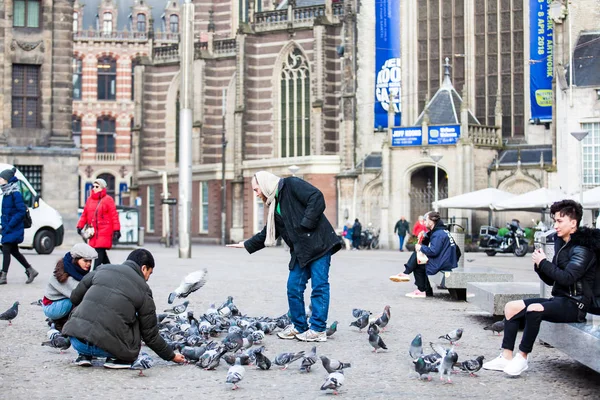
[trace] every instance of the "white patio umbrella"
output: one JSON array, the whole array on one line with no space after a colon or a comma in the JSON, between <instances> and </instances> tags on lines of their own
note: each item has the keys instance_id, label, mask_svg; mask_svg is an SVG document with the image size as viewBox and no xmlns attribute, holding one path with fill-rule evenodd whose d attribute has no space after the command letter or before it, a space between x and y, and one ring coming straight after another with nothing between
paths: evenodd
<instances>
[{"instance_id":1,"label":"white patio umbrella","mask_svg":"<svg viewBox=\"0 0 600 400\"><path fill-rule=\"evenodd\" d=\"M437 207L441 208L464 209L483 209L488 210L493 209L495 204L504 200L507 200L515 196L514 194L494 188L488 188L467 193L441 200L437 202Z\"/></svg>"},{"instance_id":2,"label":"white patio umbrella","mask_svg":"<svg viewBox=\"0 0 600 400\"><path fill-rule=\"evenodd\" d=\"M576 197L567 195L566 193L560 190L544 188L541 188L536 190L519 195L498 203L494 206L496 210L537 210L549 208L554 202L566 199L574 199Z\"/></svg>"},{"instance_id":3,"label":"white patio umbrella","mask_svg":"<svg viewBox=\"0 0 600 400\"><path fill-rule=\"evenodd\" d=\"M587 209L596 209L600 208L600 186L583 192L583 207ZM575 199L579 199L579 193L573 196Z\"/></svg>"}]
</instances>

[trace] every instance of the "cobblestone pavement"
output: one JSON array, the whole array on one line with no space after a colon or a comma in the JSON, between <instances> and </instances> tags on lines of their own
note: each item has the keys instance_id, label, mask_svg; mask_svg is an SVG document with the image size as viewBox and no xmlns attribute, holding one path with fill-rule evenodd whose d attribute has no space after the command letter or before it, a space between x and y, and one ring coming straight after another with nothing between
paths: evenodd
<instances>
[{"instance_id":1,"label":"cobblestone pavement","mask_svg":"<svg viewBox=\"0 0 600 400\"><path fill-rule=\"evenodd\" d=\"M394 283L388 280L389 275L399 272L409 254L389 251L342 251L333 257L331 272L331 304L329 321L339 320L339 330L329 341L318 345L318 352L351 363L340 396L347 399L430 398L440 399L459 398L490 399L523 398L533 399L564 398L599 398L600 380L598 375L554 349L535 346L529 370L518 378L509 378L500 372L482 371L477 379L461 374L453 376L454 384L444 384L437 379L427 382L416 380L408 354L409 342L419 332L427 343L459 326L466 330L457 351L461 360L484 354L488 360L498 355L501 339L481 328L491 322L472 304L454 301L441 291L432 299L411 299L403 295L415 289L411 283ZM160 362L141 378L136 371L126 370L114 371L99 367L84 369L71 363L77 355L72 348L62 355L56 350L40 346L47 330L41 308L30 303L42 297L45 285L55 262L64 250L56 250L53 255L43 256L25 252L27 258L41 273L32 285L26 285L22 267L13 260L8 277L9 285L0 286L0 311L6 310L15 299L21 302L20 312L12 327L0 320L0 398L15 399L131 398L158 399L211 397L241 399L323 399L332 396L319 390L326 374L320 364L308 374L299 372L299 364L293 364L287 372L276 369L263 372L246 366L246 376L238 391L232 391L224 384L227 368L222 365L215 371L204 371L192 365L182 366ZM244 250L210 246L194 246L192 260L178 260L177 250L149 245L157 260L157 266L150 282L159 311L166 308L168 294L185 274L202 267L209 268L209 280L206 286L189 297L191 309L203 313L212 302L221 302L230 294L241 311L249 315L279 316L287 310L286 288L288 253L280 248L264 250L249 256ZM392 320L382 337L390 349L374 355L367 341L367 334L349 326L352 307L367 308L379 314L387 303L391 306ZM515 273L515 280L535 280L529 257L499 256L489 258L482 254L469 253L464 256L473 265L488 265ZM281 351L309 350L312 345L293 341L283 341L269 335L265 341L270 359ZM122 262L129 252L125 250L110 250L109 255L113 262Z\"/></svg>"}]
</instances>

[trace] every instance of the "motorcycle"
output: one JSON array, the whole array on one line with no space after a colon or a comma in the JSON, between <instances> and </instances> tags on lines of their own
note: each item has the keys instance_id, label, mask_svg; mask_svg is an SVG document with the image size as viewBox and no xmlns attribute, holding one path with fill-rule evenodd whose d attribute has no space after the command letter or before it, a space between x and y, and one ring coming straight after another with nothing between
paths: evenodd
<instances>
[{"instance_id":1,"label":"motorcycle","mask_svg":"<svg viewBox=\"0 0 600 400\"><path fill-rule=\"evenodd\" d=\"M498 236L498 228L491 226L482 226L480 229L480 234L479 249L484 250L487 256L494 256L498 253L514 253L515 256L522 257L526 255L528 250L528 244L525 235L518 222L514 220L506 224L509 230L504 237Z\"/></svg>"},{"instance_id":2,"label":"motorcycle","mask_svg":"<svg viewBox=\"0 0 600 400\"><path fill-rule=\"evenodd\" d=\"M361 234L359 249L377 249L379 246L379 229L375 230L370 226L362 231Z\"/></svg>"}]
</instances>

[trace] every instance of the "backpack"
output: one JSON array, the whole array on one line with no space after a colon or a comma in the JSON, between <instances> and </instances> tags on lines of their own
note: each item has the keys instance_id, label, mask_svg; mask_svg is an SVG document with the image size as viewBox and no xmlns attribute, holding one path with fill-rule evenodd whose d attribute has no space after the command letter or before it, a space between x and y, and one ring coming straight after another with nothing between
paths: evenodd
<instances>
[{"instance_id":1,"label":"backpack","mask_svg":"<svg viewBox=\"0 0 600 400\"><path fill-rule=\"evenodd\" d=\"M30 208L26 207L26 212L24 218L23 217L24 227L26 229L31 228L32 224L32 220L29 209Z\"/></svg>"}]
</instances>

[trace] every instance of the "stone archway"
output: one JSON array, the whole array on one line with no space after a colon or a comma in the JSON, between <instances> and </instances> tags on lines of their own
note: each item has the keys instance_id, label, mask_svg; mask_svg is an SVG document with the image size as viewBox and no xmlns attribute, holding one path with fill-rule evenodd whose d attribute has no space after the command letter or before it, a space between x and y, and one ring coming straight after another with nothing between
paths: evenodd
<instances>
[{"instance_id":1,"label":"stone archway","mask_svg":"<svg viewBox=\"0 0 600 400\"><path fill-rule=\"evenodd\" d=\"M433 209L432 203L435 201L435 166L424 166L413 171L410 180L410 189L409 193L410 201L410 212L409 221L413 224L417 221L418 217ZM438 166L438 200L448 198L448 177L446 171ZM446 209L440 209L440 212L444 213Z\"/></svg>"}]
</instances>

